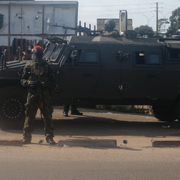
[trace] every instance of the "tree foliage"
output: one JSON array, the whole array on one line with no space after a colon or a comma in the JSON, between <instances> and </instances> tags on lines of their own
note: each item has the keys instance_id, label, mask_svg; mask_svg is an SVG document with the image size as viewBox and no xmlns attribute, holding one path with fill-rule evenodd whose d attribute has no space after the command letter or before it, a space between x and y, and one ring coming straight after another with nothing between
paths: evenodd
<instances>
[{"instance_id":1,"label":"tree foliage","mask_svg":"<svg viewBox=\"0 0 180 180\"><path fill-rule=\"evenodd\" d=\"M170 23L170 25L167 31L166 35L169 36L176 35L180 34L180 8L175 9L172 13L172 14L169 19Z\"/></svg>"},{"instance_id":2,"label":"tree foliage","mask_svg":"<svg viewBox=\"0 0 180 180\"><path fill-rule=\"evenodd\" d=\"M134 30L136 33L141 35L142 36L147 35L148 37L152 37L154 35L153 28L148 26L149 25L142 25L134 29Z\"/></svg>"},{"instance_id":3,"label":"tree foliage","mask_svg":"<svg viewBox=\"0 0 180 180\"><path fill-rule=\"evenodd\" d=\"M162 18L158 20L158 32L162 32L165 31L165 25L170 23L167 18ZM163 28L163 26L164 26L164 27Z\"/></svg>"}]
</instances>

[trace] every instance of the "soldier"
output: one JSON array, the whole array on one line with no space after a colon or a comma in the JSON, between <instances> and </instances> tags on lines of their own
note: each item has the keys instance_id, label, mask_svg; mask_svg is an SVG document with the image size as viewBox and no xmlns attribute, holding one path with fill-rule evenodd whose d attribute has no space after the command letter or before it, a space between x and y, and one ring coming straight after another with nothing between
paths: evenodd
<instances>
[{"instance_id":1,"label":"soldier","mask_svg":"<svg viewBox=\"0 0 180 180\"><path fill-rule=\"evenodd\" d=\"M44 127L46 139L47 143L54 144L56 143L53 139L54 136L53 133L54 128L52 122L52 118L53 108L51 99L53 90L54 90L55 86L55 81L53 71L51 67L46 61L42 59L43 54L43 50L41 46L36 46L32 49L35 59L35 60L26 65L23 70L23 73L21 81L21 85L27 88L28 89L27 102L25 105L26 110L25 111L25 121L23 131L23 143L26 144L31 143L31 133L33 130L33 125L38 108L39 107L41 112L41 116L43 113L44 119Z\"/></svg>"},{"instance_id":2,"label":"soldier","mask_svg":"<svg viewBox=\"0 0 180 180\"><path fill-rule=\"evenodd\" d=\"M110 19L109 19L105 21L104 26L105 32L103 34L104 36L108 36L115 37L119 36L119 34L117 30L113 28L117 27L116 26L116 24L114 20Z\"/></svg>"},{"instance_id":3,"label":"soldier","mask_svg":"<svg viewBox=\"0 0 180 180\"><path fill-rule=\"evenodd\" d=\"M76 105L71 105L71 113L73 115L83 115L83 113L81 113L77 110ZM63 116L67 117L68 115L69 107L70 105L64 105L64 107Z\"/></svg>"}]
</instances>

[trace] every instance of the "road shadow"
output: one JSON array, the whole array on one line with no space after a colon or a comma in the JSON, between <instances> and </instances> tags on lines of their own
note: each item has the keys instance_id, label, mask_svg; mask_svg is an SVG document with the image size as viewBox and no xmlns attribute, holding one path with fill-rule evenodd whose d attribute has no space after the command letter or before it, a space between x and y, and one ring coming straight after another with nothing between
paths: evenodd
<instances>
[{"instance_id":1,"label":"road shadow","mask_svg":"<svg viewBox=\"0 0 180 180\"><path fill-rule=\"evenodd\" d=\"M90 116L83 116L79 117L79 115L77 118L71 119L64 118L60 120L55 119L53 120L55 128L54 134L57 135L73 137L84 136L119 136L136 136L155 137L159 136L163 137L170 136L180 136L180 123L176 122L171 122L171 123L156 121L158 122L143 122L131 121L127 121L123 119L119 120L115 120L110 118L105 118ZM44 134L44 129L43 131L44 123L42 120L39 119L35 121L33 134ZM22 130L2 130L11 133L17 133L22 132Z\"/></svg>"},{"instance_id":2,"label":"road shadow","mask_svg":"<svg viewBox=\"0 0 180 180\"><path fill-rule=\"evenodd\" d=\"M177 122L173 122L169 123L165 122L137 122L121 120L118 120L95 117L78 117L78 118L71 120L66 120L54 121L55 129L56 134L60 135L69 136L124 136L122 135L129 136L144 136L148 137L165 136L169 136L178 135L178 132L180 137L180 124ZM43 122L42 125L43 127Z\"/></svg>"}]
</instances>

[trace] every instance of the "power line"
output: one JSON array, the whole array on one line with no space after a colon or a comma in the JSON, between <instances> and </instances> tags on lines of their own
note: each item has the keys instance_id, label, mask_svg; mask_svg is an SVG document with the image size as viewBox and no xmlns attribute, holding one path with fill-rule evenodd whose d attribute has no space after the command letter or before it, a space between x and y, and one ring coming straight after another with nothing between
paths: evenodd
<instances>
[{"instance_id":1,"label":"power line","mask_svg":"<svg viewBox=\"0 0 180 180\"><path fill-rule=\"evenodd\" d=\"M121 4L115 5L94 5L80 6L81 7L109 7L120 6L124 6L135 5L139 5L137 6L141 5L145 5L149 4L149 5L152 3L142 3L140 4L127 4L121 5L123 4L119 5Z\"/></svg>"},{"instance_id":2,"label":"power line","mask_svg":"<svg viewBox=\"0 0 180 180\"><path fill-rule=\"evenodd\" d=\"M136 11L140 9L138 8L134 8L136 9L127 9L126 8L127 12L132 11ZM143 10L146 9L150 9L148 8L143 8ZM111 11L115 11L113 10L108 10Z\"/></svg>"},{"instance_id":3,"label":"power line","mask_svg":"<svg viewBox=\"0 0 180 180\"><path fill-rule=\"evenodd\" d=\"M175 11L169 8L163 8L164 10L173 11Z\"/></svg>"},{"instance_id":4,"label":"power line","mask_svg":"<svg viewBox=\"0 0 180 180\"><path fill-rule=\"evenodd\" d=\"M136 5L140 6L139 5L143 6L149 4L149 5L153 3L142 3L140 4L131 4L117 5L94 5L90 6L92 5L88 6L79 6L82 8L87 8L94 7L98 8L107 7L114 7L112 8L116 7L119 8L116 6L122 6L120 7L124 6L128 6L131 5L131 6ZM133 11L138 9L139 11L140 8L139 7L135 8L135 7L131 9L126 9L130 14L131 12L129 11ZM159 10L161 8L169 11L174 11L172 9L164 7L158 7ZM141 9L145 10L143 9L150 9L146 7L148 6L144 7L141 7ZM160 3L166 6L168 6L168 5L164 3ZM109 11L112 11L112 9L109 9ZM104 10L100 10L99 12L100 12ZM153 8L155 8L154 6Z\"/></svg>"},{"instance_id":5,"label":"power line","mask_svg":"<svg viewBox=\"0 0 180 180\"><path fill-rule=\"evenodd\" d=\"M93 7L114 7L121 6L122 7L127 6L131 6L129 5L133 6L137 5L140 6L149 5L147 4L151 5L153 3L143 3L139 4L122 4L108 5L90 5L82 6L80 5L81 8L85 8L88 7L86 8ZM177 6L172 4L160 2L157 2L169 7L170 6L177 7ZM136 8L139 9L139 7Z\"/></svg>"},{"instance_id":6,"label":"power line","mask_svg":"<svg viewBox=\"0 0 180 180\"><path fill-rule=\"evenodd\" d=\"M80 7L108 7L123 6L129 6L129 5L133 6L138 5L138 6L147 5L149 4L150 5L155 3L144 3L136 4L132 4L128 3L130 4L121 4L107 5L89 5L83 6L85 5L81 6L80 4ZM170 6L177 7L177 5L175 5L167 3L162 2L158 2L160 5L160 3L164 5Z\"/></svg>"},{"instance_id":7,"label":"power line","mask_svg":"<svg viewBox=\"0 0 180 180\"><path fill-rule=\"evenodd\" d=\"M161 3L168 6L172 6L177 7L177 5L175 5L167 3Z\"/></svg>"},{"instance_id":8,"label":"power line","mask_svg":"<svg viewBox=\"0 0 180 180\"><path fill-rule=\"evenodd\" d=\"M139 8L134 8L130 9L126 9L127 11L132 10L139 10ZM143 7L140 9L149 9L151 8ZM118 6L117 9L119 9ZM115 9L114 7L113 10ZM111 10L113 9L108 9Z\"/></svg>"},{"instance_id":9,"label":"power line","mask_svg":"<svg viewBox=\"0 0 180 180\"><path fill-rule=\"evenodd\" d=\"M125 9L129 12L130 11L136 11L140 9L138 8L134 8L132 9ZM108 11L115 11L115 9L119 9L118 10L120 9L117 7L118 8L108 9ZM142 8L142 10L147 9L151 9L149 8ZM101 11L103 11L102 9ZM99 12L100 12L100 11L99 10Z\"/></svg>"},{"instance_id":10,"label":"power line","mask_svg":"<svg viewBox=\"0 0 180 180\"><path fill-rule=\"evenodd\" d=\"M142 11L138 12L131 12L127 14L139 14L146 13L150 13L152 11Z\"/></svg>"}]
</instances>

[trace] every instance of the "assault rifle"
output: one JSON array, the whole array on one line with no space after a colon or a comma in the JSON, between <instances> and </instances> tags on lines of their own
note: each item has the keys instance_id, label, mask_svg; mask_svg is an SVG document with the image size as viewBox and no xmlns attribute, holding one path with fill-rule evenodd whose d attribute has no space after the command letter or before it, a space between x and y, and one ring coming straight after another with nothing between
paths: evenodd
<instances>
[{"instance_id":1,"label":"assault rifle","mask_svg":"<svg viewBox=\"0 0 180 180\"><path fill-rule=\"evenodd\" d=\"M42 86L41 82L38 81L33 89L34 89L36 93L29 98L29 102L35 99L36 97L38 100L38 104L40 109L41 115L41 121L42 119L42 112L44 104L43 103L43 93Z\"/></svg>"},{"instance_id":2,"label":"assault rifle","mask_svg":"<svg viewBox=\"0 0 180 180\"><path fill-rule=\"evenodd\" d=\"M96 35L97 32L101 34L102 34L102 30L100 31L96 30L92 30L86 27L79 26L75 27L71 27L59 25L55 24L56 25L51 25L55 27L60 27L64 29L65 29L64 37L66 37L67 33L67 31L68 29L73 30L75 30L77 32L83 32L87 34L87 36L96 36L97 34Z\"/></svg>"}]
</instances>

